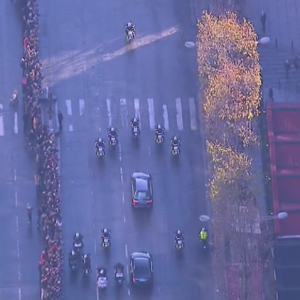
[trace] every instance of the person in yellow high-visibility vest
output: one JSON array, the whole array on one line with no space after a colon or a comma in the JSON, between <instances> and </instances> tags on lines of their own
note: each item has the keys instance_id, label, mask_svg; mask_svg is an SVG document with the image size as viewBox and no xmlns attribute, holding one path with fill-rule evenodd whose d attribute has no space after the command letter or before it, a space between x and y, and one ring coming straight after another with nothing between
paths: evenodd
<instances>
[{"instance_id":1,"label":"person in yellow high-visibility vest","mask_svg":"<svg viewBox=\"0 0 300 300\"><path fill-rule=\"evenodd\" d=\"M206 241L208 237L207 230L204 228L202 228L199 234L200 240L202 241Z\"/></svg>"}]
</instances>

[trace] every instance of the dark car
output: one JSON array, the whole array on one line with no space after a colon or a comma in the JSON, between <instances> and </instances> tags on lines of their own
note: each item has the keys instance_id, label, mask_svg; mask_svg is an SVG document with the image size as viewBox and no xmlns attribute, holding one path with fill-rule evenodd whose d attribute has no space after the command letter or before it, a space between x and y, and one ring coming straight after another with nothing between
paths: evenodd
<instances>
[{"instance_id":1,"label":"dark car","mask_svg":"<svg viewBox=\"0 0 300 300\"><path fill-rule=\"evenodd\" d=\"M132 199L132 203L133 207L151 207L153 203L153 196L152 179L150 174L148 174L140 172L136 172L131 175L131 183Z\"/></svg>"},{"instance_id":2,"label":"dark car","mask_svg":"<svg viewBox=\"0 0 300 300\"><path fill-rule=\"evenodd\" d=\"M142 286L151 286L153 282L153 265L152 256L147 252L146 252L140 251L142 252L135 252L131 254L130 259L130 272L131 282L133 285Z\"/></svg>"}]
</instances>

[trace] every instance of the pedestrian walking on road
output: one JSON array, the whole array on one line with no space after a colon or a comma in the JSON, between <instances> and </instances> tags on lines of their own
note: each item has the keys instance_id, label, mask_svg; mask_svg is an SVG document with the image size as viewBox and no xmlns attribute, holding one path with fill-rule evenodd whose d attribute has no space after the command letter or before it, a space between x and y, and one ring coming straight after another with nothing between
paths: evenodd
<instances>
[{"instance_id":1,"label":"pedestrian walking on road","mask_svg":"<svg viewBox=\"0 0 300 300\"><path fill-rule=\"evenodd\" d=\"M288 59L286 60L285 61L284 66L286 74L286 78L290 77L289 76L289 72L291 68L291 65Z\"/></svg>"},{"instance_id":2,"label":"pedestrian walking on road","mask_svg":"<svg viewBox=\"0 0 300 300\"><path fill-rule=\"evenodd\" d=\"M31 225L32 223L32 208L30 204L28 202L27 207L27 212L28 224Z\"/></svg>"},{"instance_id":3,"label":"pedestrian walking on road","mask_svg":"<svg viewBox=\"0 0 300 300\"><path fill-rule=\"evenodd\" d=\"M62 131L62 126L63 116L61 112L62 111L58 111L58 117L59 127L59 131Z\"/></svg>"},{"instance_id":4,"label":"pedestrian walking on road","mask_svg":"<svg viewBox=\"0 0 300 300\"><path fill-rule=\"evenodd\" d=\"M264 33L266 29L266 14L263 10L261 13L261 19L262 29Z\"/></svg>"}]
</instances>

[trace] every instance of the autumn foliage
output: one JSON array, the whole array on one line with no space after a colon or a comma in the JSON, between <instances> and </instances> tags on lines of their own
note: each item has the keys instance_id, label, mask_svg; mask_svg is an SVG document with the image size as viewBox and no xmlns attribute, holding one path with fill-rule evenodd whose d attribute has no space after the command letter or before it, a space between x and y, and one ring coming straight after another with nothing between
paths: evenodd
<instances>
[{"instance_id":1,"label":"autumn foliage","mask_svg":"<svg viewBox=\"0 0 300 300\"><path fill-rule=\"evenodd\" d=\"M255 205L255 201L258 191L252 168L252 159L249 155L248 148L259 147L259 140L253 128L259 114L261 101L260 96L261 81L259 59L257 48L257 37L254 31L252 24L245 20L239 20L233 12L218 17L205 12L198 24L198 38L197 49L198 69L202 93L203 122L206 134L206 143L207 151L210 156L209 165L210 169L209 196L212 202L214 225L215 260L217 265L225 269L227 263L223 254L225 246L235 251L231 263L237 263L247 268L253 261L253 255L259 263L260 238L257 233L258 212ZM245 286L241 292L241 297L246 300L251 298L249 286ZM218 271L220 278L224 279L224 275ZM247 277L240 279L247 282Z\"/></svg>"}]
</instances>

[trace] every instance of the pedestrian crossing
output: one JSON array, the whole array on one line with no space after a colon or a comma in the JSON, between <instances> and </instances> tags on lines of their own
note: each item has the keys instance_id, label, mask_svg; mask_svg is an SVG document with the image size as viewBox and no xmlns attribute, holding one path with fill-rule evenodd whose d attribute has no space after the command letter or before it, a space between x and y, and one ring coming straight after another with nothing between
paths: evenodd
<instances>
[{"instance_id":1,"label":"pedestrian crossing","mask_svg":"<svg viewBox=\"0 0 300 300\"><path fill-rule=\"evenodd\" d=\"M134 117L139 118L141 130L144 127L153 130L157 124L163 125L166 130L177 130L181 131L185 129L196 131L198 127L198 105L195 98L191 97L187 98L176 98L167 103L163 103L157 99L151 98L142 99L138 98L126 99L128 98L112 99L101 99L92 104L88 103L89 109L97 116L92 119L98 130L105 129L112 126L119 127L128 127L130 120ZM64 116L64 126L69 132L77 131L79 125L78 118L85 118L87 106L87 101L83 99L66 99L63 108L61 102L59 105L61 111Z\"/></svg>"}]
</instances>

